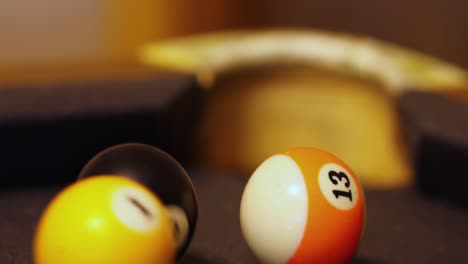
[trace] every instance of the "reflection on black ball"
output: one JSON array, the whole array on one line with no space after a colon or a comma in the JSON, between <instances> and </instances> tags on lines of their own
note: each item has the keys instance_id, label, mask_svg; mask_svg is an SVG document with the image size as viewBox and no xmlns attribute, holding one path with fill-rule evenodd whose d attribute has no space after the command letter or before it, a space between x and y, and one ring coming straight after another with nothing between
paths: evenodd
<instances>
[{"instance_id":1,"label":"reflection on black ball","mask_svg":"<svg viewBox=\"0 0 468 264\"><path fill-rule=\"evenodd\" d=\"M118 175L132 179L144 185L156 194L163 202L167 207L175 225L176 234L176 239L179 243L178 252L178 257L182 256L186 250L193 236L195 230L197 219L197 204L195 192L190 178L182 166L171 156L165 152L155 147L149 145L137 143L129 143L113 146L99 153L88 162L81 171L78 179L94 176L106 174Z\"/></svg>"}]
</instances>

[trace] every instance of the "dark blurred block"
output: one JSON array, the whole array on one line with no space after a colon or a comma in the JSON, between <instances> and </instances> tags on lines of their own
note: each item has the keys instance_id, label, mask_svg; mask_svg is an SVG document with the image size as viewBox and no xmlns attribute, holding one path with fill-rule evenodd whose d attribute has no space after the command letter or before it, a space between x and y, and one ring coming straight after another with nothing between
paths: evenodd
<instances>
[{"instance_id":1,"label":"dark blurred block","mask_svg":"<svg viewBox=\"0 0 468 264\"><path fill-rule=\"evenodd\" d=\"M128 142L140 142L160 147L181 161L189 160L192 149L194 130L201 107L201 92L193 77L186 75L162 75L144 79L120 81L105 81L76 84L64 84L18 87L0 87L0 185L25 184L35 184L75 180L80 170L88 160L98 152L112 145Z\"/></svg>"},{"instance_id":2,"label":"dark blurred block","mask_svg":"<svg viewBox=\"0 0 468 264\"><path fill-rule=\"evenodd\" d=\"M454 202L468 208L468 105L449 97L437 94L417 92L410 92L401 96L399 100L399 106L403 123L409 144L416 176L416 183L420 190L427 194Z\"/></svg>"}]
</instances>

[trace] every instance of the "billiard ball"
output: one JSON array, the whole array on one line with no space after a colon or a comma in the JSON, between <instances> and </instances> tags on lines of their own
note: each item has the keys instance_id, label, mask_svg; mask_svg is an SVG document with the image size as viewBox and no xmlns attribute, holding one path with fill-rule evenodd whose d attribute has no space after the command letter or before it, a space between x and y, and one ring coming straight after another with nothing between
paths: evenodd
<instances>
[{"instance_id":1,"label":"billiard ball","mask_svg":"<svg viewBox=\"0 0 468 264\"><path fill-rule=\"evenodd\" d=\"M145 187L130 179L109 175L105 175L76 182L66 188L53 198L43 213L37 226L34 241L34 263L39 264L117 263L126 264L139 263L143 264L164 263L173 263L176 256L176 242L172 222L166 209L157 197Z\"/></svg>"},{"instance_id":2,"label":"billiard ball","mask_svg":"<svg viewBox=\"0 0 468 264\"><path fill-rule=\"evenodd\" d=\"M103 174L108 174L119 175L136 181L144 185L157 195L167 207L174 224L177 232L178 252L178 257L182 256L189 244L193 236L197 220L197 202L194 188L190 178L182 166L172 156L158 148L146 144L136 143L127 143L113 146L102 151L92 158L84 167L77 178L82 179Z\"/></svg>"},{"instance_id":3,"label":"billiard ball","mask_svg":"<svg viewBox=\"0 0 468 264\"><path fill-rule=\"evenodd\" d=\"M268 158L256 169L249 179L243 192L240 207L240 218L242 233L250 249L261 263L347 263L355 254L361 239L365 217L365 205L363 191L355 175L349 166L331 153L315 148L300 147L292 148Z\"/></svg>"}]
</instances>

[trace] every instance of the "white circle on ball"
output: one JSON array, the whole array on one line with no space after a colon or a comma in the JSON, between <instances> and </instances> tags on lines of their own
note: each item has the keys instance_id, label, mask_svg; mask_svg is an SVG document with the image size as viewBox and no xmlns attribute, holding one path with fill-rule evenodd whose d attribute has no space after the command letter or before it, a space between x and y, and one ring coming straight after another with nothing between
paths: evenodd
<instances>
[{"instance_id":1,"label":"white circle on ball","mask_svg":"<svg viewBox=\"0 0 468 264\"><path fill-rule=\"evenodd\" d=\"M301 243L308 219L308 193L303 173L297 163L287 155L279 154L269 158L260 165L251 176L245 188L241 199L240 210L240 221L242 233L249 247L260 263L287 263Z\"/></svg>"},{"instance_id":2,"label":"white circle on ball","mask_svg":"<svg viewBox=\"0 0 468 264\"><path fill-rule=\"evenodd\" d=\"M343 167L338 164L334 163L327 163L320 168L318 180L321 192L330 204L331 204L336 208L342 210L349 210L355 207L359 198L358 188L356 183L351 173Z\"/></svg>"},{"instance_id":3,"label":"white circle on ball","mask_svg":"<svg viewBox=\"0 0 468 264\"><path fill-rule=\"evenodd\" d=\"M120 221L122 223L127 227L133 230L142 232L149 231L155 228L160 216L158 212L158 206L150 195L137 188L131 187L123 187L116 190L113 195L112 202L112 208L115 214Z\"/></svg>"},{"instance_id":4,"label":"white circle on ball","mask_svg":"<svg viewBox=\"0 0 468 264\"><path fill-rule=\"evenodd\" d=\"M184 244L188 237L189 232L189 228L190 228L188 219L183 209L176 205L167 205L166 208L169 214L169 215L173 222L174 226L176 243L179 249Z\"/></svg>"}]
</instances>

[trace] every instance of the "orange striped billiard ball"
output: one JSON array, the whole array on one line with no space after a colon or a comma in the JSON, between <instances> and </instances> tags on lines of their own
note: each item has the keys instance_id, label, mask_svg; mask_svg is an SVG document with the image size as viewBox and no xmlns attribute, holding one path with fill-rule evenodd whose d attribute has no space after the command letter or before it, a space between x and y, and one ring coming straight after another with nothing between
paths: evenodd
<instances>
[{"instance_id":1,"label":"orange striped billiard ball","mask_svg":"<svg viewBox=\"0 0 468 264\"><path fill-rule=\"evenodd\" d=\"M361 239L365 220L365 204L363 191L355 175L349 166L332 154L319 149L302 147L303 148L293 148L272 156L265 161L255 170L248 182L243 193L240 208L240 216L242 232L251 251L261 263L318 263L322 264L333 263L346 263L352 259L356 252Z\"/></svg>"}]
</instances>

